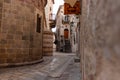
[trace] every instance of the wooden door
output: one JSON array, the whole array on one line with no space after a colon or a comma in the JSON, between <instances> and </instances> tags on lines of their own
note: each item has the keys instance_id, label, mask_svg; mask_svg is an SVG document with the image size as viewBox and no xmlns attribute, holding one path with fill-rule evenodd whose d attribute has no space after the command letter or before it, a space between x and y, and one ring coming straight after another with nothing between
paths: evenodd
<instances>
[{"instance_id":1,"label":"wooden door","mask_svg":"<svg viewBox=\"0 0 120 80\"><path fill-rule=\"evenodd\" d=\"M69 35L69 31L70 30L66 29L64 31L64 39L68 39Z\"/></svg>"}]
</instances>

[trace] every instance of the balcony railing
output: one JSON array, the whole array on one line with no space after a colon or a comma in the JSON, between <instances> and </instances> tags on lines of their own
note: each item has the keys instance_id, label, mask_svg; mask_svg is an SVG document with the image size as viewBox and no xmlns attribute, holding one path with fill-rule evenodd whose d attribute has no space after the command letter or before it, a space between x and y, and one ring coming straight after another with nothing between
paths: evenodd
<instances>
[{"instance_id":1,"label":"balcony railing","mask_svg":"<svg viewBox=\"0 0 120 80\"><path fill-rule=\"evenodd\" d=\"M62 20L63 25L64 24L68 24L70 22L69 17L70 16L64 16Z\"/></svg>"},{"instance_id":2,"label":"balcony railing","mask_svg":"<svg viewBox=\"0 0 120 80\"><path fill-rule=\"evenodd\" d=\"M49 24L51 28L55 28L55 24L56 24L55 20L54 20L50 23Z\"/></svg>"},{"instance_id":3,"label":"balcony railing","mask_svg":"<svg viewBox=\"0 0 120 80\"><path fill-rule=\"evenodd\" d=\"M49 17L49 22L50 28L54 28L56 23L55 18L55 14L53 14L51 13Z\"/></svg>"}]
</instances>

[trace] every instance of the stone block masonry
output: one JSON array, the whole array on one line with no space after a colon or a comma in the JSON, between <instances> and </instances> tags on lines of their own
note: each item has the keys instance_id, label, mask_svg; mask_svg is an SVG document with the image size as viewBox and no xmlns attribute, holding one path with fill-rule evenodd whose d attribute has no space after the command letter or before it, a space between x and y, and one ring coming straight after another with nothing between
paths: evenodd
<instances>
[{"instance_id":1,"label":"stone block masonry","mask_svg":"<svg viewBox=\"0 0 120 80\"><path fill-rule=\"evenodd\" d=\"M82 80L120 80L120 25L120 0L82 0L82 13L81 18L80 37L80 47L82 71Z\"/></svg>"},{"instance_id":2,"label":"stone block masonry","mask_svg":"<svg viewBox=\"0 0 120 80\"><path fill-rule=\"evenodd\" d=\"M44 42L43 47L43 52L44 54L42 55L47 56L52 56L53 54L53 32L49 31L44 31L43 34L43 44Z\"/></svg>"},{"instance_id":3,"label":"stone block masonry","mask_svg":"<svg viewBox=\"0 0 120 80\"><path fill-rule=\"evenodd\" d=\"M1 31L1 26L2 16L2 12L3 4L3 0L1 0L0 3L0 33ZM0 36L1 36L1 35L0 34Z\"/></svg>"},{"instance_id":4,"label":"stone block masonry","mask_svg":"<svg viewBox=\"0 0 120 80\"><path fill-rule=\"evenodd\" d=\"M41 61L42 57L42 34L43 14L44 8L41 2L36 3L38 2L31 0L0 0L0 66L8 66L17 65L28 64L33 62L37 62ZM37 15L38 13L40 18L41 16L41 31L40 33L36 32L37 20Z\"/></svg>"}]
</instances>

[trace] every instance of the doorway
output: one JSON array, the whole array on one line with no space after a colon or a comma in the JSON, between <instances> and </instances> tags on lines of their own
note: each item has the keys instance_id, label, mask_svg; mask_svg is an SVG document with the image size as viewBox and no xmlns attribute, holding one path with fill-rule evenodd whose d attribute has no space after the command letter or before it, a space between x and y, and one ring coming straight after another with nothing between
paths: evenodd
<instances>
[{"instance_id":1,"label":"doorway","mask_svg":"<svg viewBox=\"0 0 120 80\"><path fill-rule=\"evenodd\" d=\"M69 30L68 29L64 29L64 39L68 39L69 37Z\"/></svg>"}]
</instances>

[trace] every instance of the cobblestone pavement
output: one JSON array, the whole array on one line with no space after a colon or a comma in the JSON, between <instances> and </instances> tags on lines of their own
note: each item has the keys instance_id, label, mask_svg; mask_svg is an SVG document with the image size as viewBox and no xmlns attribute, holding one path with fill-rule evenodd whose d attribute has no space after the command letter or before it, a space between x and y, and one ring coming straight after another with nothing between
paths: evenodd
<instances>
[{"instance_id":1,"label":"cobblestone pavement","mask_svg":"<svg viewBox=\"0 0 120 80\"><path fill-rule=\"evenodd\" d=\"M51 77L47 77L47 79L45 80L80 80L80 69L79 69L80 67L80 63L72 63L68 65L67 69L63 72L61 76L56 78Z\"/></svg>"},{"instance_id":2,"label":"cobblestone pavement","mask_svg":"<svg viewBox=\"0 0 120 80\"><path fill-rule=\"evenodd\" d=\"M59 53L57 52L53 55L55 56L50 57L46 57L44 58L44 62L32 65L23 66L19 67L5 68L1 68L0 71L0 80L80 80L80 70L79 70L80 68L79 63L74 63L74 59L75 55L70 53L69 54L63 53Z\"/></svg>"}]
</instances>

